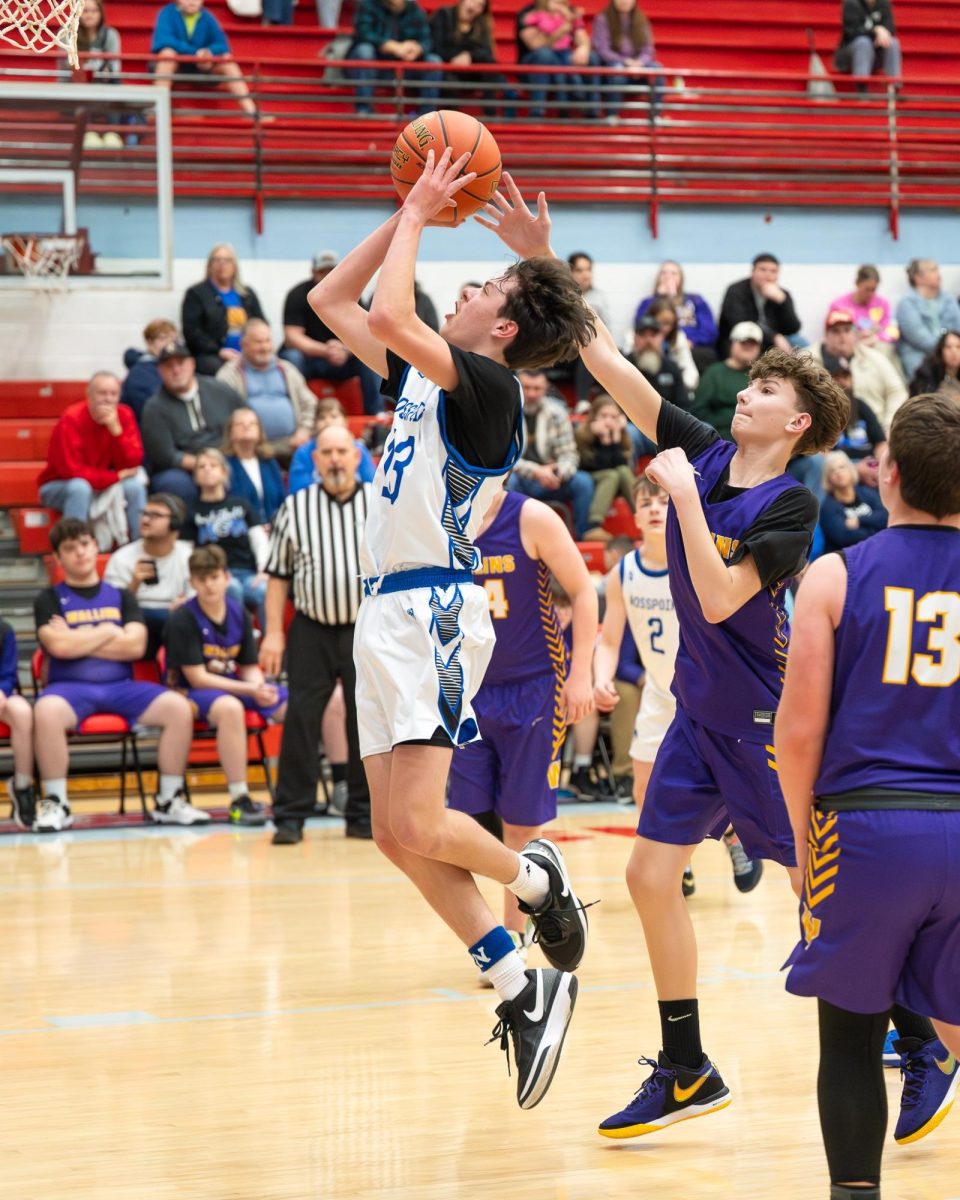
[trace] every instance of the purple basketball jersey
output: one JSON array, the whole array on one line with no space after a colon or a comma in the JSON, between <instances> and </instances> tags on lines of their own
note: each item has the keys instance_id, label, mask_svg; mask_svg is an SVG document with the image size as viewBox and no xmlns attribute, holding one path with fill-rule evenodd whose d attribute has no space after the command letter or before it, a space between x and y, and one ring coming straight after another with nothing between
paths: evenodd
<instances>
[{"instance_id":1,"label":"purple basketball jersey","mask_svg":"<svg viewBox=\"0 0 960 1200\"><path fill-rule=\"evenodd\" d=\"M567 654L551 595L549 571L542 561L530 558L523 548L520 532L520 514L528 497L507 491L493 524L475 541L483 562L473 577L486 590L496 637L492 658L484 678L484 686L515 682L553 671L562 679L567 674Z\"/></svg>"},{"instance_id":2,"label":"purple basketball jersey","mask_svg":"<svg viewBox=\"0 0 960 1200\"><path fill-rule=\"evenodd\" d=\"M705 619L690 576L678 519L673 504L669 506L666 531L670 586L680 626L680 639L672 690L690 718L714 732L755 742L771 741L771 725L781 694L789 636L788 616L781 603L784 581L762 590L725 621L712 625ZM776 498L799 484L793 478L784 474L715 504L707 498L737 450L733 443L718 439L692 461L698 473L696 481L706 519L719 553L726 561L734 554L746 532Z\"/></svg>"},{"instance_id":3,"label":"purple basketball jersey","mask_svg":"<svg viewBox=\"0 0 960 1200\"><path fill-rule=\"evenodd\" d=\"M830 726L815 792L819 797L865 788L960 794L960 531L948 527L894 526L844 551L848 585L841 622L836 631L836 650Z\"/></svg>"},{"instance_id":4,"label":"purple basketball jersey","mask_svg":"<svg viewBox=\"0 0 960 1200\"><path fill-rule=\"evenodd\" d=\"M122 595L118 589L102 581L97 592L90 600L77 593L64 582L53 588L60 602L61 614L71 629L98 624L111 623L123 627ZM131 663L113 661L93 655L76 659L59 659L49 656L48 683L84 683L99 684L131 680L133 673Z\"/></svg>"},{"instance_id":5,"label":"purple basketball jersey","mask_svg":"<svg viewBox=\"0 0 960 1200\"><path fill-rule=\"evenodd\" d=\"M238 679L238 658L242 647L245 625L243 608L239 602L227 595L224 628L222 633L202 609L198 599L194 596L183 606L191 612L200 630L202 643L203 664L208 671L224 678Z\"/></svg>"}]
</instances>

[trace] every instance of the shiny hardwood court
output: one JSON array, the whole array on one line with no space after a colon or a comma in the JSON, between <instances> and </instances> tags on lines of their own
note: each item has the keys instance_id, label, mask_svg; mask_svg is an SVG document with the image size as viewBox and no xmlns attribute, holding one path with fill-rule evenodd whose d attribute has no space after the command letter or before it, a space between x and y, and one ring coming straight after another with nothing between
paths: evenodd
<instances>
[{"instance_id":1,"label":"shiny hardwood court","mask_svg":"<svg viewBox=\"0 0 960 1200\"><path fill-rule=\"evenodd\" d=\"M0 1052L4 1100L0 1178L2 1200L481 1200L703 1200L826 1200L828 1188L815 1105L815 1005L785 994L778 969L795 941L795 904L782 872L771 866L756 892L741 897L733 887L725 851L711 843L694 858L699 891L691 902L700 936L704 1041L735 1095L731 1108L658 1135L615 1144L595 1135L596 1122L624 1105L647 1074L634 1061L658 1047L656 1008L641 932L622 881L630 816L594 806L556 823L580 896L603 901L590 911L592 939L581 973L580 997L554 1086L538 1109L523 1114L497 1044L483 1046L495 1022L493 994L479 989L466 953L371 843L347 841L336 822L315 822L301 846L273 848L268 833L230 830L152 830L0 839ZM900 1077L887 1071L891 1116L885 1161L884 1200L951 1200L960 1196L960 1108L927 1140L901 1149L892 1141Z\"/></svg>"}]
</instances>

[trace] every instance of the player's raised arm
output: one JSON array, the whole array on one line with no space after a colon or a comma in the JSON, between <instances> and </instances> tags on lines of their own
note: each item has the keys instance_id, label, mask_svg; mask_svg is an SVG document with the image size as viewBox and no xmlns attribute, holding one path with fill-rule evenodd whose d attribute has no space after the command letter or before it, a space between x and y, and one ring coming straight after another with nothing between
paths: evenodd
<instances>
[{"instance_id":1,"label":"player's raised arm","mask_svg":"<svg viewBox=\"0 0 960 1200\"><path fill-rule=\"evenodd\" d=\"M593 376L614 399L633 423L655 442L662 398L632 363L621 354L612 335L595 313L596 337L580 350L581 357ZM555 256L550 244L550 219L545 193L538 193L536 217L528 208L515 182L508 173L503 173L501 189L484 209L487 219L476 216L478 223L495 232L508 247L523 258Z\"/></svg>"},{"instance_id":2,"label":"player's raised arm","mask_svg":"<svg viewBox=\"0 0 960 1200\"><path fill-rule=\"evenodd\" d=\"M455 389L460 381L448 343L420 319L415 312L414 281L418 248L422 232L439 211L450 205L453 196L476 177L474 173L460 175L470 156L466 153L454 161L448 146L437 161L430 150L420 178L407 195L379 277L368 319L369 331L387 347L431 381L447 391Z\"/></svg>"}]
</instances>

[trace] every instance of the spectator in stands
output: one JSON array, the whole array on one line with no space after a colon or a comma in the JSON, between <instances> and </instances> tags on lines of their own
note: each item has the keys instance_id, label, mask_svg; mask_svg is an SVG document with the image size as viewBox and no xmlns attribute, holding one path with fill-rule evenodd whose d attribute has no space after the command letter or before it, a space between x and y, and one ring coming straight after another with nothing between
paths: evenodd
<instances>
[{"instance_id":1,"label":"spectator in stands","mask_svg":"<svg viewBox=\"0 0 960 1200\"><path fill-rule=\"evenodd\" d=\"M590 33L593 52L600 66L621 68L628 74L602 78L603 104L609 121L614 122L618 116L622 101L622 88L628 83L646 82L650 90L651 115L655 115L658 105L659 79L655 77L640 75L641 71L661 66L656 60L652 27L635 0L610 0L606 7L595 16Z\"/></svg>"},{"instance_id":2,"label":"spectator in stands","mask_svg":"<svg viewBox=\"0 0 960 1200\"><path fill-rule=\"evenodd\" d=\"M196 594L170 618L165 635L167 682L186 696L197 717L215 727L218 758L225 775L230 799L228 813L231 824L262 827L266 822L265 808L249 796L246 712L256 713L268 721L282 722L286 712L287 689L266 681L258 663L258 652L251 620L240 603L229 594L230 580L225 552L215 544L195 549L189 558L190 582Z\"/></svg>"},{"instance_id":3,"label":"spectator in stands","mask_svg":"<svg viewBox=\"0 0 960 1200\"><path fill-rule=\"evenodd\" d=\"M291 495L313 483L322 482L317 472L315 454L317 439L322 431L330 425L348 426L347 420L339 401L331 397L319 401L317 405L314 435L311 441L298 449L291 463L288 478L288 490ZM373 480L376 468L368 448L362 439L354 439L359 455L356 471L357 483L369 483Z\"/></svg>"},{"instance_id":4,"label":"spectator in stands","mask_svg":"<svg viewBox=\"0 0 960 1200\"><path fill-rule=\"evenodd\" d=\"M489 0L460 0L455 4L437 8L430 19L430 25L434 49L439 58L450 67L495 64L496 57ZM490 73L446 72L445 79L453 78L462 85L463 93L480 93L482 98L490 98L484 109L490 114L493 110L493 98L497 89L503 87L503 75ZM460 98L445 90L445 100L457 103Z\"/></svg>"},{"instance_id":5,"label":"spectator in stands","mask_svg":"<svg viewBox=\"0 0 960 1200\"><path fill-rule=\"evenodd\" d=\"M678 314L672 301L667 298L657 298L648 310L646 315L656 320L664 336L663 351L680 369L685 385L690 393L694 393L699 381L699 372L693 358L690 345L685 335L679 327Z\"/></svg>"},{"instance_id":6,"label":"spectator in stands","mask_svg":"<svg viewBox=\"0 0 960 1200\"><path fill-rule=\"evenodd\" d=\"M245 326L241 340L241 356L223 364L215 377L233 390L258 414L270 450L284 466L288 465L294 451L309 439L313 428L316 399L299 370L292 364L275 356L270 326L263 319L253 318Z\"/></svg>"},{"instance_id":7,"label":"spectator in stands","mask_svg":"<svg viewBox=\"0 0 960 1200\"><path fill-rule=\"evenodd\" d=\"M854 290L834 300L829 307L831 311L846 311L851 317L858 334L858 341L871 347L892 346L899 338L899 330L892 316L891 306L888 300L878 294L880 278L877 268L871 265L862 265L857 271Z\"/></svg>"},{"instance_id":8,"label":"spectator in stands","mask_svg":"<svg viewBox=\"0 0 960 1200\"><path fill-rule=\"evenodd\" d=\"M68 734L94 713L112 713L123 717L131 728L140 725L160 730L157 754L159 781L152 818L156 823L189 825L209 821L209 815L190 806L184 794L184 773L193 731L192 713L185 698L158 684L133 680L133 663L143 657L148 635L135 596L99 579L97 572L97 544L90 524L64 516L50 531L52 551L64 573L64 583L42 590L33 601L37 638L48 660L47 682L34 708L36 761L41 778L41 795L34 827L37 832L57 832L73 824L67 789L69 766Z\"/></svg>"},{"instance_id":9,"label":"spectator in stands","mask_svg":"<svg viewBox=\"0 0 960 1200\"><path fill-rule=\"evenodd\" d=\"M826 454L823 471L823 498L821 502L820 525L824 536L825 552L836 551L864 540L887 526L887 513L876 490L861 483L855 467L845 452L837 450Z\"/></svg>"},{"instance_id":10,"label":"spectator in stands","mask_svg":"<svg viewBox=\"0 0 960 1200\"><path fill-rule=\"evenodd\" d=\"M149 496L140 520L140 537L115 551L108 560L103 577L105 582L130 593L136 600L149 634L145 658L154 659L163 641L164 628L171 612L184 602L190 594L188 563L190 548L188 543L180 540L180 532L186 522L187 508L179 497L164 493L154 493Z\"/></svg>"},{"instance_id":11,"label":"spectator in stands","mask_svg":"<svg viewBox=\"0 0 960 1200\"><path fill-rule=\"evenodd\" d=\"M427 15L415 0L359 0L355 15L354 40L346 57L355 60L441 63L441 57L433 51L433 40ZM408 99L418 113L436 107L438 84L442 76L438 71L410 72L403 80ZM374 83L379 76L389 77L391 73L368 68L355 68L349 73L356 81L357 113L370 114Z\"/></svg>"},{"instance_id":12,"label":"spectator in stands","mask_svg":"<svg viewBox=\"0 0 960 1200\"><path fill-rule=\"evenodd\" d=\"M526 442L522 457L516 464L507 484L509 489L549 502L566 501L572 505L574 530L577 540L582 540L588 527L593 488L591 477L579 468L579 459L570 418L564 401L554 396L548 396L548 381L543 369L517 371L523 394L523 414L526 427Z\"/></svg>"},{"instance_id":13,"label":"spectator in stands","mask_svg":"<svg viewBox=\"0 0 960 1200\"><path fill-rule=\"evenodd\" d=\"M951 331L942 334L933 350L921 364L916 373L911 384L910 395L916 395L935 392L943 392L955 395L960 394L960 332Z\"/></svg>"},{"instance_id":14,"label":"spectator in stands","mask_svg":"<svg viewBox=\"0 0 960 1200\"><path fill-rule=\"evenodd\" d=\"M223 451L229 467L229 492L248 501L256 512L262 525L268 531L277 510L287 494L280 468L270 449L259 415L253 408L237 408L229 416L224 433Z\"/></svg>"},{"instance_id":15,"label":"spectator in stands","mask_svg":"<svg viewBox=\"0 0 960 1200\"><path fill-rule=\"evenodd\" d=\"M85 0L80 13L77 34L77 49L81 57L79 69L66 78L81 82L92 81L103 84L119 82L121 42L118 30L107 25L102 0ZM122 148L124 144L121 135L112 129L103 133L87 127L83 139L83 149ZM90 105L87 111L91 116L110 123L117 123L121 118L121 114L104 110L101 105ZM59 64L67 70L69 66L66 59L61 59Z\"/></svg>"},{"instance_id":16,"label":"spectator in stands","mask_svg":"<svg viewBox=\"0 0 960 1200\"><path fill-rule=\"evenodd\" d=\"M851 367L847 359L841 359L830 374L846 393L850 402L850 414L847 426L838 440L835 449L844 451L854 463L858 476L858 481L876 489L878 485L879 461L886 447L887 436L876 414L869 404L855 394Z\"/></svg>"},{"instance_id":17,"label":"spectator in stands","mask_svg":"<svg viewBox=\"0 0 960 1200\"><path fill-rule=\"evenodd\" d=\"M162 318L150 321L142 331L146 350L130 348L124 353L124 364L129 372L122 384L121 401L134 411L138 424L142 421L143 409L148 399L162 385L157 367L157 355L164 346L179 339L179 332L171 321Z\"/></svg>"},{"instance_id":18,"label":"spectator in stands","mask_svg":"<svg viewBox=\"0 0 960 1200\"><path fill-rule=\"evenodd\" d=\"M806 344L799 334L801 323L796 314L790 293L779 285L780 263L776 257L768 253L761 253L753 259L751 276L730 285L723 298L719 320L719 336L718 351L725 358L729 351L729 333L733 326L745 320L760 325L764 338L763 351L774 346L789 353L796 347Z\"/></svg>"},{"instance_id":19,"label":"spectator in stands","mask_svg":"<svg viewBox=\"0 0 960 1200\"><path fill-rule=\"evenodd\" d=\"M841 40L834 57L834 67L838 72L851 75L859 81L858 90L866 91L866 82L878 69L884 76L896 78L901 75L901 47L897 36L891 0L843 0Z\"/></svg>"},{"instance_id":20,"label":"spectator in stands","mask_svg":"<svg viewBox=\"0 0 960 1200\"><path fill-rule=\"evenodd\" d=\"M655 282L653 294L642 300L637 310L635 321L646 314L657 299L665 298L671 301L677 313L679 327L691 345L694 360L700 372L708 365L716 360L715 344L717 340L717 327L711 310L703 295L685 292L683 268L674 260L665 260L660 267Z\"/></svg>"},{"instance_id":21,"label":"spectator in stands","mask_svg":"<svg viewBox=\"0 0 960 1200\"><path fill-rule=\"evenodd\" d=\"M309 292L339 263L339 255L328 250L317 253L312 259L312 277L293 287L285 298L283 315L284 343L278 356L295 366L307 380L320 379L336 383L356 376L360 381L364 412L371 415L383 411L384 403L380 393L381 380L373 371L348 351L312 309L307 299Z\"/></svg>"},{"instance_id":22,"label":"spectator in stands","mask_svg":"<svg viewBox=\"0 0 960 1200\"><path fill-rule=\"evenodd\" d=\"M756 323L744 321L734 326L729 335L729 353L726 359L708 366L701 377L692 410L694 415L714 428L725 439L731 439L731 423L736 410L738 394L748 386L750 368L759 356L762 340L762 331Z\"/></svg>"},{"instance_id":23,"label":"spectator in stands","mask_svg":"<svg viewBox=\"0 0 960 1200\"><path fill-rule=\"evenodd\" d=\"M293 11L296 0L263 0L262 11L262 24L266 26L273 25L293 25L294 15Z\"/></svg>"},{"instance_id":24,"label":"spectator in stands","mask_svg":"<svg viewBox=\"0 0 960 1200\"><path fill-rule=\"evenodd\" d=\"M871 406L884 426L888 427L896 410L907 397L907 390L897 369L882 351L858 339L850 314L843 309L830 311L827 316L823 340L810 346L810 354L832 373L841 359L848 362L852 371L854 392Z\"/></svg>"},{"instance_id":25,"label":"spectator in stands","mask_svg":"<svg viewBox=\"0 0 960 1200\"><path fill-rule=\"evenodd\" d=\"M184 339L196 360L196 369L200 375L216 375L223 363L240 357L243 330L251 318L265 318L256 293L242 282L236 251L226 242L213 247L208 257L205 280L188 288L184 296L181 321Z\"/></svg>"},{"instance_id":26,"label":"spectator in stands","mask_svg":"<svg viewBox=\"0 0 960 1200\"><path fill-rule=\"evenodd\" d=\"M584 251L576 251L568 256L567 260L571 273L578 284L585 299L603 321L607 324L608 302L602 292L594 286L592 257ZM558 365L550 371L548 378L570 381L574 387L577 404L577 412L586 411L589 407L589 399L596 382L579 356L576 360Z\"/></svg>"},{"instance_id":27,"label":"spectator in stands","mask_svg":"<svg viewBox=\"0 0 960 1200\"><path fill-rule=\"evenodd\" d=\"M594 486L584 541L608 541L611 535L602 527L608 511L616 496L621 496L632 505L635 477L632 465L634 454L633 442L627 430L627 420L617 404L605 393L596 397L591 404L588 419L578 426L575 437L581 470L590 474Z\"/></svg>"},{"instance_id":28,"label":"spectator in stands","mask_svg":"<svg viewBox=\"0 0 960 1200\"><path fill-rule=\"evenodd\" d=\"M581 8L568 5L566 0L537 0L520 11L517 18L518 56L521 64L535 66L580 66L597 65ZM545 73L531 77L529 84L531 107L528 114L532 118L542 118L545 114L545 84L551 85L550 103L556 108L563 110L567 104L585 99L588 111L582 112L579 103L573 114L580 116L597 116L597 94L583 97L584 78L578 75L568 74L550 75Z\"/></svg>"},{"instance_id":29,"label":"spectator in stands","mask_svg":"<svg viewBox=\"0 0 960 1200\"><path fill-rule=\"evenodd\" d=\"M232 411L243 403L238 394L215 379L197 375L195 362L188 347L181 341L164 346L156 358L162 386L145 404L142 424L144 448L153 473L152 484L156 491L172 492L190 504L198 495L192 479L197 452L204 448L221 444L226 423Z\"/></svg>"},{"instance_id":30,"label":"spectator in stands","mask_svg":"<svg viewBox=\"0 0 960 1200\"><path fill-rule=\"evenodd\" d=\"M191 506L182 536L198 548L215 544L221 546L225 553L232 578L228 591L236 600L257 611L261 630L265 629L265 602L267 578L264 572L268 549L268 536L253 506L247 501L228 492L230 473L225 457L219 449L206 448L197 453L194 471L194 480L200 496Z\"/></svg>"},{"instance_id":31,"label":"spectator in stands","mask_svg":"<svg viewBox=\"0 0 960 1200\"><path fill-rule=\"evenodd\" d=\"M87 399L70 405L62 414L53 430L48 452L48 460L38 479L41 504L62 511L65 516L85 521L93 513L95 519L110 519L119 543L124 541L123 520L113 521L114 510L125 513L126 532L133 537L138 529L146 495L142 469L144 450L134 413L120 402L121 387L118 377L108 372L96 372L87 385Z\"/></svg>"},{"instance_id":32,"label":"spectator in stands","mask_svg":"<svg viewBox=\"0 0 960 1200\"><path fill-rule=\"evenodd\" d=\"M243 111L252 116L256 115L257 109L241 70L231 56L229 43L219 23L213 15L203 7L203 0L176 0L158 10L150 52L157 56L154 67L157 81L168 85L174 75L197 74L215 74L222 77L229 92L237 98ZM190 62L177 62L178 57L189 58Z\"/></svg>"},{"instance_id":33,"label":"spectator in stands","mask_svg":"<svg viewBox=\"0 0 960 1200\"><path fill-rule=\"evenodd\" d=\"M679 367L666 352L664 332L657 318L649 314L640 318L635 325L633 350L627 357L638 369L665 400L685 409L690 409L690 394ZM640 453L649 453L646 449Z\"/></svg>"},{"instance_id":34,"label":"spectator in stands","mask_svg":"<svg viewBox=\"0 0 960 1200\"><path fill-rule=\"evenodd\" d=\"M932 350L943 333L949 331L960 331L960 307L952 296L942 290L939 264L934 259L912 259L907 268L907 275L912 291L900 300L896 312L900 334L897 349L908 382L912 379L924 358Z\"/></svg>"},{"instance_id":35,"label":"spectator in stands","mask_svg":"<svg viewBox=\"0 0 960 1200\"><path fill-rule=\"evenodd\" d=\"M7 781L7 792L12 805L12 816L18 827L32 829L35 817L36 800L33 784L34 769L33 742L33 710L29 702L19 694L18 669L18 648L16 634L6 620L0 618L0 720L8 727L14 774Z\"/></svg>"}]
</instances>

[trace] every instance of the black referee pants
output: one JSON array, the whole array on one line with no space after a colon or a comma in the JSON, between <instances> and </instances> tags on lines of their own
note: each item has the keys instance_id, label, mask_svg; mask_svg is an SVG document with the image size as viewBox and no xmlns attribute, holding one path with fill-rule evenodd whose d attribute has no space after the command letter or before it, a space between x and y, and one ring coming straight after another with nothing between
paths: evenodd
<instances>
[{"instance_id":1,"label":"black referee pants","mask_svg":"<svg viewBox=\"0 0 960 1200\"><path fill-rule=\"evenodd\" d=\"M274 815L275 822L302 825L314 810L319 779L318 745L323 714L339 678L342 683L346 703L348 748L348 795L346 823L370 821L370 800L365 774L360 757L355 695L356 681L353 653L354 625L323 625L297 611L289 627L287 646L287 669L289 696L282 738Z\"/></svg>"}]
</instances>

